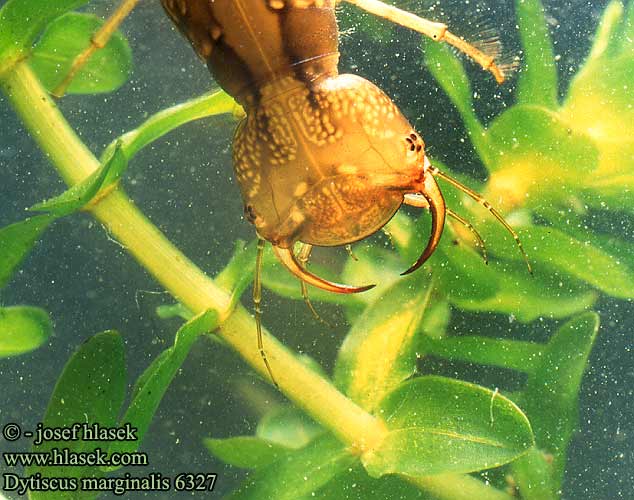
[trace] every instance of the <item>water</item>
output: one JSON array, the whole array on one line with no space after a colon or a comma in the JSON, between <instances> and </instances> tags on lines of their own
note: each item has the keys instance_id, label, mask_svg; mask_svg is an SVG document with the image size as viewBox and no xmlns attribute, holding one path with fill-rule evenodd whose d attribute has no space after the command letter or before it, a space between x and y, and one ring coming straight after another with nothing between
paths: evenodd
<instances>
[{"instance_id":1,"label":"water","mask_svg":"<svg viewBox=\"0 0 634 500\"><path fill-rule=\"evenodd\" d=\"M70 355L88 338L102 330L117 329L124 335L129 384L171 343L180 321L158 319L154 308L172 302L157 283L88 215L76 215L57 221L38 243L0 298L5 305L30 304L45 308L54 320L55 332L47 344L30 354L0 360L0 423L15 422L32 429L42 418L54 384ZM239 191L231 172L230 151L233 123L227 118L214 118L185 125L139 153L123 181L132 200L185 254L211 276L222 269L232 253L235 239L251 240L253 228L243 219ZM230 351L211 342L198 342L166 394L142 445L150 459L150 467L125 469L135 476L155 471L169 477L183 471L218 473L217 494L228 493L244 478L244 472L212 457L201 443L202 438L253 434L259 418L268 408L285 400ZM579 430L571 441L563 491L563 498L608 499L634 497L634 413L632 349L633 302L601 295L593 309L600 313L602 325L579 396ZM102 96L69 96L60 101L60 108L91 150L98 154L108 143L159 110L205 92L213 85L205 67L195 59L190 48L172 28L157 2L143 2L126 21L123 29L132 46L135 62L133 77L120 91ZM368 77L392 96L423 136L433 156L458 171L483 179L485 170L473 152L460 116L422 64L416 35L397 28L390 43L379 43L361 30L342 38L342 69ZM6 98L0 97L0 227L24 218L24 208L63 190L63 184L8 105ZM344 312L336 306L318 303L320 312L337 325L332 331L315 322L302 304L265 292L265 324L290 348L310 354L330 371L337 349L348 328ZM588 53L599 17L607 2L553 1L545 2L557 56L562 96ZM561 321L542 319L525 326L509 320L507 315L464 313L455 310L448 332L509 335L528 340L544 340ZM485 122L512 104L516 80L500 89L474 65L467 68L478 97L475 108ZM517 390L523 379L466 363L435 362L421 364L419 370L457 376L493 388L502 382ZM502 38L510 51L520 51L511 2L498 2L490 25L502 27ZM101 0L91 3L89 10L103 16L111 10L112 2ZM632 243L632 217L621 213L617 220L629 225L623 236ZM24 442L10 444L3 440L1 450L25 451ZM315 260L334 267L338 262L323 251ZM175 494L153 493L153 498L172 498Z\"/></svg>"}]
</instances>

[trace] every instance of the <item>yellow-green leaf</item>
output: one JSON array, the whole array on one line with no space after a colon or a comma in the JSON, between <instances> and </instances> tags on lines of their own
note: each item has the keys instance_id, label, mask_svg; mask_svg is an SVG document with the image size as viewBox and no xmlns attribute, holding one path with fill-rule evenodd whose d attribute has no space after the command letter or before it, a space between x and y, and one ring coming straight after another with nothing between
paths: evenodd
<instances>
[{"instance_id":1,"label":"yellow-green leaf","mask_svg":"<svg viewBox=\"0 0 634 500\"><path fill-rule=\"evenodd\" d=\"M14 306L12 307L0 307L0 357L14 356L34 350L47 341L52 331L52 323L47 313L40 308L24 306Z\"/></svg>"}]
</instances>

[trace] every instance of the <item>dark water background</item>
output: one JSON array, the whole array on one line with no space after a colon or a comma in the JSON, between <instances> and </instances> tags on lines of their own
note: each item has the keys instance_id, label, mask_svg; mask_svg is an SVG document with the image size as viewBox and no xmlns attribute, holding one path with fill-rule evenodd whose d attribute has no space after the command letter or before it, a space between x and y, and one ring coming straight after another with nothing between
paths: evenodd
<instances>
[{"instance_id":1,"label":"dark water background","mask_svg":"<svg viewBox=\"0 0 634 500\"><path fill-rule=\"evenodd\" d=\"M133 382L154 357L171 344L179 322L158 320L154 307L171 301L158 285L88 216L78 215L58 221L45 235L8 287L0 292L0 301L7 305L24 303L45 307L55 322L55 334L47 345L30 354L0 362L0 424L13 421L32 428L41 419L54 384L68 358L81 342L99 331L116 328L125 336L129 380ZM230 143L233 125L227 118L215 118L184 126L138 154L124 180L128 193L157 226L207 273L216 274L228 260L236 238L252 239L252 229L242 217L242 206L230 166ZM268 403L283 401L231 352L205 341L198 343L167 393L142 447L149 454L150 468L129 472L140 475L155 471L172 476L181 471L219 472L218 492L231 491L243 472L220 464L205 451L200 438L251 434ZM634 304L605 298L596 304L603 324L581 392L580 429L570 448L564 498L605 499L634 497L634 365L632 361ZM157 1L143 0L123 27L133 49L136 63L132 80L116 93L104 96L64 97L59 106L93 152L99 153L110 141L161 109L206 92L212 84L207 72L164 15ZM423 66L417 36L398 28L391 43L378 44L359 32L342 38L342 69L369 77L395 99L423 135L434 156L457 169L482 177L483 169L475 158L458 115ZM0 227L25 217L24 208L63 190L63 185L4 100L0 96ZM314 322L302 303L286 301L266 292L266 325L290 347L311 354L329 369L346 327L341 311L321 305L324 314L335 318L340 327L328 332ZM605 1L551 1L546 1L562 82L562 91L582 63ZM486 74L474 67L468 69L480 98L475 103L485 122L512 101L513 82L499 89ZM493 332L509 328L507 317L456 314L451 326L461 333ZM496 2L491 24L500 28L509 51L519 51L511 1ZM484 383L493 375L482 369L443 366L438 369L461 371L459 375ZM556 323L544 320L523 328L531 338L543 338ZM102 16L111 11L113 1L98 0L88 9ZM465 11L459 2L453 2L457 13Z\"/></svg>"}]
</instances>

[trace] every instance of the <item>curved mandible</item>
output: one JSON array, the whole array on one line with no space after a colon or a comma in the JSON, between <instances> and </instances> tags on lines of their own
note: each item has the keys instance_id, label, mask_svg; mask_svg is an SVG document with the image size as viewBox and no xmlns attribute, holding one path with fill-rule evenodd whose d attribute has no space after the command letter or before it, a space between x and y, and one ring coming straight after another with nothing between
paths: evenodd
<instances>
[{"instance_id":1,"label":"curved mandible","mask_svg":"<svg viewBox=\"0 0 634 500\"><path fill-rule=\"evenodd\" d=\"M365 286L357 287L335 283L326 280L315 275L303 267L298 261L292 250L278 247L274 245L273 248L276 255L279 260L287 269L301 280L309 284L327 291L337 293L347 294L364 292L374 287L374 284Z\"/></svg>"},{"instance_id":2,"label":"curved mandible","mask_svg":"<svg viewBox=\"0 0 634 500\"><path fill-rule=\"evenodd\" d=\"M439 187L431 173L427 171L420 194L425 197L428 203L432 218L432 226L430 238L424 251L415 263L407 270L400 275L406 275L418 269L434 252L441 238L447 211L445 202Z\"/></svg>"}]
</instances>

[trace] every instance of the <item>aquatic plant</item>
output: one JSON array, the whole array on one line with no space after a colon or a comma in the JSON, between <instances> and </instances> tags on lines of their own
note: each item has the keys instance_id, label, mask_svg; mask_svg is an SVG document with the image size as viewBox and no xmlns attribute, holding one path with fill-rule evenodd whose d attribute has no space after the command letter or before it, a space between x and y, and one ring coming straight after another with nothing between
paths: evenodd
<instances>
[{"instance_id":1,"label":"aquatic plant","mask_svg":"<svg viewBox=\"0 0 634 500\"><path fill-rule=\"evenodd\" d=\"M632 209L633 144L630 138L634 123L627 85L634 75L634 6L613 2L606 11L590 55L560 104L555 61L539 0L517 0L517 12L525 53L519 78L517 103L485 127L473 111L470 86L460 62L441 46L425 43L425 61L462 115L476 150L490 174L481 191L510 215L530 254L535 276L530 277L521 258L500 228L488 219L476 220L493 256L486 267L469 233L453 227L424 271L402 279L397 271L416 257L428 221L399 216L388 227L397 253L375 245L361 246L343 270L345 281L362 282L373 276L379 285L374 291L349 298L314 290L312 300L339 303L352 325L338 353L331 378L311 359L295 355L265 331L265 345L281 390L297 407L277 407L262 418L255 435L204 440L210 452L225 462L249 470L248 479L232 495L239 498L300 498L314 494L327 498L418 498L422 492L432 498L508 499L511 485L526 499L559 498L568 445L577 425L578 391L600 320L590 309L600 292L620 298L634 297L634 261L628 240L597 228L592 219ZM97 159L78 138L48 94L59 83L100 22L93 17L70 12L88 0L9 0L0 11L0 85L20 117L70 189L31 208L40 214L0 229L0 287L7 283L33 245L56 220L82 210L90 212L180 303L160 311L163 316L180 315L188 321L177 331L173 344L148 366L127 398L123 339L117 331L96 334L73 354L56 384L43 423L55 428L86 420L107 426L132 423L142 440L165 391L199 336L235 350L263 376L267 376L255 342L255 324L239 300L252 278L254 246L238 242L232 260L212 281L160 233L127 198L120 181L135 153L183 123L217 114L240 114L240 109L221 91L163 110L115 141ZM507 314L526 324L540 317L567 319L544 344L507 338L448 335L447 328L453 308ZM53 330L47 314L39 308L11 305L0 310L0 356L15 356L41 345ZM523 389L508 395L453 378L416 373L428 357L499 367L525 374ZM69 93L111 92L126 81L131 65L128 44L119 34L72 82ZM264 285L282 296L301 300L298 284L267 256ZM28 472L54 476L104 476L113 470L93 466L81 469L32 467ZM136 451L140 442L100 443L110 453ZM481 211L450 192L452 206L462 206L475 221ZM86 442L64 443L77 451L86 450ZM50 442L35 449L44 452L61 443ZM48 498L46 493L33 493L32 498Z\"/></svg>"}]
</instances>

